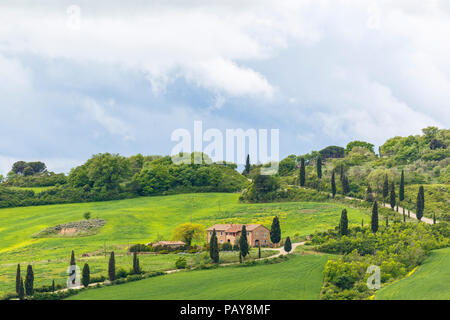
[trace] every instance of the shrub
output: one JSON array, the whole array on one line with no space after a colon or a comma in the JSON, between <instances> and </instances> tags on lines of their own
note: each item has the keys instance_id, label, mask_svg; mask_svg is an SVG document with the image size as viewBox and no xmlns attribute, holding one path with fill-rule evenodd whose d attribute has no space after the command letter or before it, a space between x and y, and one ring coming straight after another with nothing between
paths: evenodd
<instances>
[{"instance_id":1,"label":"shrub","mask_svg":"<svg viewBox=\"0 0 450 320\"><path fill-rule=\"evenodd\" d=\"M187 262L185 257L180 257L176 260L175 265L177 269L185 269L187 266Z\"/></svg>"}]
</instances>

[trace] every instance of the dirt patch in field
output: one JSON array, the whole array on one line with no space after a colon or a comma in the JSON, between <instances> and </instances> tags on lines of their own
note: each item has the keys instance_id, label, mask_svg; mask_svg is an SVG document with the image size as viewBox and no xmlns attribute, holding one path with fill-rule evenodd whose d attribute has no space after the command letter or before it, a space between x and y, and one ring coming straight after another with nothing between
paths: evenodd
<instances>
[{"instance_id":1,"label":"dirt patch in field","mask_svg":"<svg viewBox=\"0 0 450 320\"><path fill-rule=\"evenodd\" d=\"M301 209L300 212L303 213L309 214L313 213L317 213L319 211L316 209Z\"/></svg>"},{"instance_id":2,"label":"dirt patch in field","mask_svg":"<svg viewBox=\"0 0 450 320\"><path fill-rule=\"evenodd\" d=\"M51 237L70 237L89 236L98 233L99 229L105 225L106 221L102 219L92 219L90 220L86 220L71 222L65 224L61 224L56 226L47 228L33 235L34 238Z\"/></svg>"}]
</instances>

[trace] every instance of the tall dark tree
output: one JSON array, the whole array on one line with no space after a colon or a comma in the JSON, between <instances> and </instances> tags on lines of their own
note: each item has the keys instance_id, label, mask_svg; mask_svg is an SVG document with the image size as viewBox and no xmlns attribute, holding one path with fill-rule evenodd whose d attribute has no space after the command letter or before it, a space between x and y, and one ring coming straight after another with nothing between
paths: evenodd
<instances>
[{"instance_id":1,"label":"tall dark tree","mask_svg":"<svg viewBox=\"0 0 450 320\"><path fill-rule=\"evenodd\" d=\"M25 281L25 292L27 296L32 296L34 291L34 273L31 265L28 265L27 270Z\"/></svg>"},{"instance_id":2,"label":"tall dark tree","mask_svg":"<svg viewBox=\"0 0 450 320\"><path fill-rule=\"evenodd\" d=\"M396 203L396 199L395 186L394 181L392 181L390 191L390 205L392 210L394 210Z\"/></svg>"},{"instance_id":3,"label":"tall dark tree","mask_svg":"<svg viewBox=\"0 0 450 320\"><path fill-rule=\"evenodd\" d=\"M400 202L404 200L404 170L402 170L401 175L400 185L399 190L399 200Z\"/></svg>"},{"instance_id":4,"label":"tall dark tree","mask_svg":"<svg viewBox=\"0 0 450 320\"><path fill-rule=\"evenodd\" d=\"M347 176L343 175L341 179L342 188L343 192L343 194L348 194L350 191L349 181Z\"/></svg>"},{"instance_id":5,"label":"tall dark tree","mask_svg":"<svg viewBox=\"0 0 450 320\"><path fill-rule=\"evenodd\" d=\"M387 229L389 225L389 219L387 215L385 219L385 225Z\"/></svg>"},{"instance_id":6,"label":"tall dark tree","mask_svg":"<svg viewBox=\"0 0 450 320\"><path fill-rule=\"evenodd\" d=\"M25 296L24 285L23 280L21 277L19 284L19 289L18 296L19 300L24 300Z\"/></svg>"},{"instance_id":7,"label":"tall dark tree","mask_svg":"<svg viewBox=\"0 0 450 320\"><path fill-rule=\"evenodd\" d=\"M86 263L85 262L82 272L82 283L84 287L88 287L90 282L90 269L88 264Z\"/></svg>"},{"instance_id":8,"label":"tall dark tree","mask_svg":"<svg viewBox=\"0 0 450 320\"><path fill-rule=\"evenodd\" d=\"M246 162L244 170L244 175L248 175L250 172L250 170L251 168L249 155L247 155Z\"/></svg>"},{"instance_id":9,"label":"tall dark tree","mask_svg":"<svg viewBox=\"0 0 450 320\"><path fill-rule=\"evenodd\" d=\"M368 185L365 196L365 200L369 202L373 202L374 198L372 190L370 186L371 185Z\"/></svg>"},{"instance_id":10,"label":"tall dark tree","mask_svg":"<svg viewBox=\"0 0 450 320\"><path fill-rule=\"evenodd\" d=\"M340 223L340 228L339 226L340 234L343 235L347 235L348 231L348 223L347 210L345 209L343 209L341 214Z\"/></svg>"},{"instance_id":11,"label":"tall dark tree","mask_svg":"<svg viewBox=\"0 0 450 320\"><path fill-rule=\"evenodd\" d=\"M333 199L335 197L336 193L336 187L335 178L335 174L334 169L331 176L331 187Z\"/></svg>"},{"instance_id":12,"label":"tall dark tree","mask_svg":"<svg viewBox=\"0 0 450 320\"><path fill-rule=\"evenodd\" d=\"M388 176L386 175L384 180L383 187L383 200L385 201L389 193L389 185Z\"/></svg>"},{"instance_id":13,"label":"tall dark tree","mask_svg":"<svg viewBox=\"0 0 450 320\"><path fill-rule=\"evenodd\" d=\"M51 291L54 292L55 292L55 282L56 281L52 280Z\"/></svg>"},{"instance_id":14,"label":"tall dark tree","mask_svg":"<svg viewBox=\"0 0 450 320\"><path fill-rule=\"evenodd\" d=\"M259 243L258 248L258 258L261 259L261 246Z\"/></svg>"},{"instance_id":15,"label":"tall dark tree","mask_svg":"<svg viewBox=\"0 0 450 320\"><path fill-rule=\"evenodd\" d=\"M276 244L280 242L281 240L281 230L278 217L274 217L271 227L270 232L270 239L273 244Z\"/></svg>"},{"instance_id":16,"label":"tall dark tree","mask_svg":"<svg viewBox=\"0 0 450 320\"><path fill-rule=\"evenodd\" d=\"M245 224L244 226L243 224L239 241L240 253L241 257L244 258L248 255L249 251L249 246L247 238L247 233Z\"/></svg>"},{"instance_id":17,"label":"tall dark tree","mask_svg":"<svg viewBox=\"0 0 450 320\"><path fill-rule=\"evenodd\" d=\"M210 256L214 263L218 263L219 261L219 253L218 242L216 232L216 231L214 228L210 241Z\"/></svg>"},{"instance_id":18,"label":"tall dark tree","mask_svg":"<svg viewBox=\"0 0 450 320\"><path fill-rule=\"evenodd\" d=\"M141 272L140 263L139 258L136 251L133 254L133 273L136 274L140 274Z\"/></svg>"},{"instance_id":19,"label":"tall dark tree","mask_svg":"<svg viewBox=\"0 0 450 320\"><path fill-rule=\"evenodd\" d=\"M433 213L433 224L436 224L436 215L437 214Z\"/></svg>"},{"instance_id":20,"label":"tall dark tree","mask_svg":"<svg viewBox=\"0 0 450 320\"><path fill-rule=\"evenodd\" d=\"M284 246L284 250L289 253L292 249L292 246L291 241L289 235L286 239Z\"/></svg>"},{"instance_id":21,"label":"tall dark tree","mask_svg":"<svg viewBox=\"0 0 450 320\"><path fill-rule=\"evenodd\" d=\"M424 187L421 185L419 188L419 192L421 195L422 203L421 201L422 209L423 211L425 207L425 202Z\"/></svg>"},{"instance_id":22,"label":"tall dark tree","mask_svg":"<svg viewBox=\"0 0 450 320\"><path fill-rule=\"evenodd\" d=\"M372 210L371 225L371 229L373 233L376 233L378 230L378 206L376 200L373 204Z\"/></svg>"},{"instance_id":23,"label":"tall dark tree","mask_svg":"<svg viewBox=\"0 0 450 320\"><path fill-rule=\"evenodd\" d=\"M17 265L16 278L16 293L19 294L21 279L22 279L21 276L20 264Z\"/></svg>"},{"instance_id":24,"label":"tall dark tree","mask_svg":"<svg viewBox=\"0 0 450 320\"><path fill-rule=\"evenodd\" d=\"M72 250L70 262L70 266L72 266L76 265L75 257L74 252L73 250Z\"/></svg>"},{"instance_id":25,"label":"tall dark tree","mask_svg":"<svg viewBox=\"0 0 450 320\"><path fill-rule=\"evenodd\" d=\"M108 273L109 279L110 281L114 281L116 276L115 267L115 257L114 252L111 252L109 262L108 269Z\"/></svg>"},{"instance_id":26,"label":"tall dark tree","mask_svg":"<svg viewBox=\"0 0 450 320\"><path fill-rule=\"evenodd\" d=\"M419 189L416 202L416 213L417 219L420 221L422 219L424 212L425 203L424 194L424 190L423 186L420 186Z\"/></svg>"},{"instance_id":27,"label":"tall dark tree","mask_svg":"<svg viewBox=\"0 0 450 320\"><path fill-rule=\"evenodd\" d=\"M306 175L305 168L305 159L303 158L301 158L300 169L299 178L299 182L300 186L305 186Z\"/></svg>"},{"instance_id":28,"label":"tall dark tree","mask_svg":"<svg viewBox=\"0 0 450 320\"><path fill-rule=\"evenodd\" d=\"M317 175L320 180L322 177L322 160L321 156L318 156L317 161L317 166L316 164L317 170Z\"/></svg>"},{"instance_id":29,"label":"tall dark tree","mask_svg":"<svg viewBox=\"0 0 450 320\"><path fill-rule=\"evenodd\" d=\"M403 222L406 222L406 215L404 209L403 212Z\"/></svg>"}]
</instances>

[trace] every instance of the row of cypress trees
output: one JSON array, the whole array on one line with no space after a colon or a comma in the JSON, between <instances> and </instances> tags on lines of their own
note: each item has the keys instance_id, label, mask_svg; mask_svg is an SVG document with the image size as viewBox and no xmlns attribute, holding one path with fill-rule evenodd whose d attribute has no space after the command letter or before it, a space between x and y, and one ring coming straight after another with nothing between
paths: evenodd
<instances>
[{"instance_id":1,"label":"row of cypress trees","mask_svg":"<svg viewBox=\"0 0 450 320\"><path fill-rule=\"evenodd\" d=\"M16 292L20 300L22 300L27 296L32 296L34 292L34 273L31 265L28 265L25 280L25 284L21 275L21 271L20 264L18 264L16 274ZM116 277L115 266L115 257L114 252L111 252L108 267L108 277L110 281L114 281ZM82 272L82 277L81 282L85 288L89 286L90 280L90 269L89 265L85 262ZM133 274L139 274L143 271L141 271L139 259L136 252L134 252L133 257ZM76 264L74 251L72 251L70 261L70 266L75 266ZM51 288L54 293L55 290L55 282L53 279ZM73 283L75 283L75 279L73 279Z\"/></svg>"},{"instance_id":2,"label":"row of cypress trees","mask_svg":"<svg viewBox=\"0 0 450 320\"><path fill-rule=\"evenodd\" d=\"M24 283L21 273L20 264L17 265L16 278L16 292L20 300L22 300L27 296L32 296L34 292L34 273L32 267L32 265L28 265Z\"/></svg>"}]
</instances>

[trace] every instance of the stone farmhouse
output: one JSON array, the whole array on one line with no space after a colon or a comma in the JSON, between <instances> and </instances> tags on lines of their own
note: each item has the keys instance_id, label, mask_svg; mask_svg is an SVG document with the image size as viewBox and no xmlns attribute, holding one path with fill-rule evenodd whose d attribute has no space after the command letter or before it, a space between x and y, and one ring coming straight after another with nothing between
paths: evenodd
<instances>
[{"instance_id":1,"label":"stone farmhouse","mask_svg":"<svg viewBox=\"0 0 450 320\"><path fill-rule=\"evenodd\" d=\"M236 240L240 237L242 229L243 224L216 224L207 229L207 240L209 244L214 228L216 231L217 238L219 244L229 243L233 245L235 244ZM247 236L248 242L251 247L266 246L270 245L270 233L269 229L264 226L260 224L246 224Z\"/></svg>"}]
</instances>

